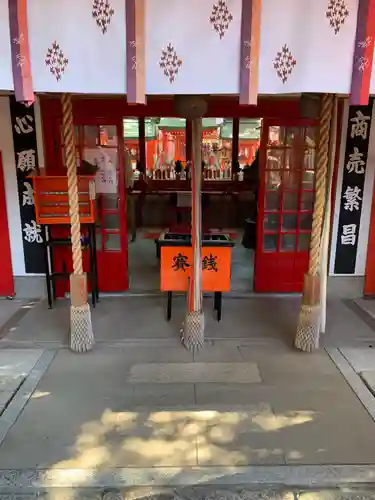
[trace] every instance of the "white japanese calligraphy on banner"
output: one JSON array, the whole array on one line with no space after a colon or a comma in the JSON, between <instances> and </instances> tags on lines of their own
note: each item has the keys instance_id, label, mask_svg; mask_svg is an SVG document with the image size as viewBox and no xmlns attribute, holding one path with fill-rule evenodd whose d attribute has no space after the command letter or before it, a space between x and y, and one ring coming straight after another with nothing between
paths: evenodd
<instances>
[{"instance_id":1,"label":"white japanese calligraphy on banner","mask_svg":"<svg viewBox=\"0 0 375 500\"><path fill-rule=\"evenodd\" d=\"M30 223L25 223L23 230L24 234L24 239L29 243L36 243L40 244L44 241L41 234L42 230L41 225L37 224L35 220L31 220Z\"/></svg>"},{"instance_id":2,"label":"white japanese calligraphy on banner","mask_svg":"<svg viewBox=\"0 0 375 500\"><path fill-rule=\"evenodd\" d=\"M34 170L36 166L36 162L35 151L34 149L27 149L16 153L17 155L17 169L19 169L23 172L28 172Z\"/></svg>"},{"instance_id":3,"label":"white japanese calligraphy on banner","mask_svg":"<svg viewBox=\"0 0 375 500\"><path fill-rule=\"evenodd\" d=\"M33 122L34 122L34 118L28 114L26 116L20 117L16 117L15 120L14 128L17 134L26 134L30 133L34 131Z\"/></svg>"},{"instance_id":4,"label":"white japanese calligraphy on banner","mask_svg":"<svg viewBox=\"0 0 375 500\"><path fill-rule=\"evenodd\" d=\"M35 203L34 200L33 185L29 182L23 182L24 188L24 190L22 194L22 206L28 205L33 207Z\"/></svg>"},{"instance_id":5,"label":"white japanese calligraphy on banner","mask_svg":"<svg viewBox=\"0 0 375 500\"><path fill-rule=\"evenodd\" d=\"M337 231L336 252L334 258L333 270L335 274L357 274L357 258L359 242L362 233L361 226L361 220L364 203L367 198L367 191L365 187L365 181L368 176L368 154L370 134L372 122L373 100L372 98L367 106L348 106L346 140L342 171L342 179L340 190L339 216L337 223Z\"/></svg>"},{"instance_id":6,"label":"white japanese calligraphy on banner","mask_svg":"<svg viewBox=\"0 0 375 500\"><path fill-rule=\"evenodd\" d=\"M100 147L96 148L84 148L84 160L97 167L95 182L96 192L104 194L116 194L118 191L117 164L117 149L113 148L103 148Z\"/></svg>"},{"instance_id":7,"label":"white japanese calligraphy on banner","mask_svg":"<svg viewBox=\"0 0 375 500\"><path fill-rule=\"evenodd\" d=\"M371 116L365 116L359 109L356 113L356 116L350 119L351 126L351 130L350 135L352 139L356 137L360 137L365 140L369 139L368 138L369 128L369 123L371 119Z\"/></svg>"},{"instance_id":8,"label":"white japanese calligraphy on banner","mask_svg":"<svg viewBox=\"0 0 375 500\"><path fill-rule=\"evenodd\" d=\"M359 152L359 150L357 147L353 147L353 151L349 156L348 163L347 161L346 167L348 171L348 173L353 173L353 172L360 175L365 173L365 167L366 163L363 160L363 153Z\"/></svg>"},{"instance_id":9,"label":"white japanese calligraphy on banner","mask_svg":"<svg viewBox=\"0 0 375 500\"><path fill-rule=\"evenodd\" d=\"M343 225L342 229L341 240L341 244L344 245L349 245L354 246L356 242L356 233L357 225L355 224L350 224L346 225Z\"/></svg>"},{"instance_id":10,"label":"white japanese calligraphy on banner","mask_svg":"<svg viewBox=\"0 0 375 500\"><path fill-rule=\"evenodd\" d=\"M348 186L345 191L343 197L345 200L344 206L344 210L348 210L352 212L354 210L358 211L360 208L360 201L362 201L362 197L360 197L361 189L360 189L356 186L352 187Z\"/></svg>"}]
</instances>

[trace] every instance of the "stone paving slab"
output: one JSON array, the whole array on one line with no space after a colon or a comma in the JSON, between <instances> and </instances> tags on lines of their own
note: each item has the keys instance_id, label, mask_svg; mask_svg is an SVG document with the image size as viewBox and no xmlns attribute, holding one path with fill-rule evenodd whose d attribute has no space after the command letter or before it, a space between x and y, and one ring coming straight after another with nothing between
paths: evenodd
<instances>
[{"instance_id":1,"label":"stone paving slab","mask_svg":"<svg viewBox=\"0 0 375 500\"><path fill-rule=\"evenodd\" d=\"M341 464L366 464L375 462L375 450L374 443L369 437L374 427L374 423L369 416L344 407L346 414L345 419L340 419L334 414L314 412L310 410L303 410L284 412L280 415L287 421L296 423L283 429L282 435L282 447L285 451L286 463L291 464L330 464L334 463Z\"/></svg>"},{"instance_id":2,"label":"stone paving slab","mask_svg":"<svg viewBox=\"0 0 375 500\"><path fill-rule=\"evenodd\" d=\"M165 320L166 306L166 296L159 294L153 296L102 297L99 305L92 312L95 335L98 343L121 342L131 340L148 341L162 340L174 344L179 343L181 326L184 320L186 302L183 296L173 298L173 312L171 322ZM277 341L285 344L288 348L292 346L300 303L300 297L253 297L235 298L223 297L223 314L222 321L218 323L213 314L211 297L203 299L206 316L206 338L212 340ZM59 299L52 310L48 310L45 300L30 307L29 311L8 333L4 339L0 341L0 345L23 345L32 346L36 344L47 348L67 346L69 326L69 301ZM331 347L354 346L372 342L375 346L375 331L357 313L359 308L354 302L346 303L341 300L329 300L327 315L327 332L321 339L322 346ZM218 352L214 355L202 353L199 361L219 362L225 360ZM236 350L233 350L231 357L224 361L239 361ZM154 362L170 361L159 352L159 359L155 356ZM185 355L181 355L177 362L192 361ZM350 307L352 303L356 310Z\"/></svg>"},{"instance_id":3,"label":"stone paving slab","mask_svg":"<svg viewBox=\"0 0 375 500\"><path fill-rule=\"evenodd\" d=\"M369 325L363 316L361 309L352 301L335 300L329 299L327 305L327 320L326 333L321 336L321 346L330 348L335 347L360 347L367 344L375 343L375 332L372 325Z\"/></svg>"},{"instance_id":4,"label":"stone paving slab","mask_svg":"<svg viewBox=\"0 0 375 500\"><path fill-rule=\"evenodd\" d=\"M365 383L374 396L375 394L375 371L364 371L360 373L362 379Z\"/></svg>"},{"instance_id":5,"label":"stone paving slab","mask_svg":"<svg viewBox=\"0 0 375 500\"><path fill-rule=\"evenodd\" d=\"M321 383L321 387L317 387L317 383L309 385L302 384L298 386L296 384L287 386L283 384L217 384L203 383L195 384L195 388L196 404L201 405L238 405L255 404L269 401L274 409L276 405L284 411L303 410L321 411L326 412L334 400L340 408L353 405L353 392L349 386L344 382L343 387L340 386L340 397L337 402L337 397L338 391L334 383L325 386L326 378L318 378Z\"/></svg>"},{"instance_id":6,"label":"stone paving slab","mask_svg":"<svg viewBox=\"0 0 375 500\"><path fill-rule=\"evenodd\" d=\"M205 415L205 425L197 437L197 448L198 466L235 466L253 464L261 465L268 464L285 464L285 453L282 445L281 434L273 434L270 430L275 429L277 425L276 419L269 405L263 403L263 410L252 414L239 410L230 410L218 412L207 411Z\"/></svg>"},{"instance_id":7,"label":"stone paving slab","mask_svg":"<svg viewBox=\"0 0 375 500\"><path fill-rule=\"evenodd\" d=\"M0 494L0 500L32 500L54 498L61 500L66 500L72 498L79 500L101 500L176 500L176 498L183 500L201 500L205 499L216 500L252 500L295 500L295 493L292 491L272 491L268 490L260 491L253 491L243 488L239 491L232 489L223 487L219 489L214 487L196 488L179 488L178 490L170 488L153 487L149 488L131 488L120 490L109 490L83 487L83 488L58 488L32 493L17 494L13 495L8 493ZM321 500L334 500L336 497L325 495ZM343 498L343 500L350 499L349 495ZM366 500L367 497L360 497Z\"/></svg>"},{"instance_id":8,"label":"stone paving slab","mask_svg":"<svg viewBox=\"0 0 375 500\"><path fill-rule=\"evenodd\" d=\"M194 384L188 383L171 383L167 384L163 383L146 383L138 384L129 384L133 391L131 396L124 399L124 406L128 405L132 408L146 407L158 408L162 407L169 408L179 407L184 408L194 407L196 398Z\"/></svg>"},{"instance_id":9,"label":"stone paving slab","mask_svg":"<svg viewBox=\"0 0 375 500\"><path fill-rule=\"evenodd\" d=\"M48 309L47 301L44 300L34 304L30 309L28 313L10 329L4 340L18 342L54 342L60 345L67 340L69 329L69 302L64 300L59 300L55 302L53 309Z\"/></svg>"},{"instance_id":10,"label":"stone paving slab","mask_svg":"<svg viewBox=\"0 0 375 500\"><path fill-rule=\"evenodd\" d=\"M368 314L374 319L375 319L375 300L371 299L369 299L359 298L354 300L355 303Z\"/></svg>"},{"instance_id":11,"label":"stone paving slab","mask_svg":"<svg viewBox=\"0 0 375 500\"><path fill-rule=\"evenodd\" d=\"M349 369L353 370L352 378L358 375L371 393L366 396L366 400L371 399L371 395L375 395L375 349L371 347L365 347L361 348L341 348L340 352L349 365ZM365 391L361 390L362 394ZM372 401L374 404L375 400Z\"/></svg>"},{"instance_id":12,"label":"stone paving slab","mask_svg":"<svg viewBox=\"0 0 375 500\"><path fill-rule=\"evenodd\" d=\"M71 409L72 416L58 415L63 405L52 401L46 396L44 405L39 405L43 400L31 400L24 412L9 433L0 449L0 468L17 467L45 468L47 464L58 469L69 469L89 467L114 467L191 466L200 464L233 465L252 463L263 463L268 455L266 434L258 420L261 417L266 423L274 417L268 405L259 405L238 409L208 410L132 411L114 411L108 408L98 414L98 418L89 420L87 416L90 410L81 411L77 408ZM47 404L55 406L53 413L48 408ZM41 411L45 413L44 421L40 416Z\"/></svg>"},{"instance_id":13,"label":"stone paving slab","mask_svg":"<svg viewBox=\"0 0 375 500\"><path fill-rule=\"evenodd\" d=\"M348 348L341 348L340 350L356 372L359 373L365 371L375 371L375 343L373 348L366 347Z\"/></svg>"},{"instance_id":14,"label":"stone paving slab","mask_svg":"<svg viewBox=\"0 0 375 500\"><path fill-rule=\"evenodd\" d=\"M150 496L155 492L175 493L174 499L181 497L191 499L196 498L195 492L199 492L197 499L209 498L208 492L226 491L232 493L227 500L233 500L233 492L240 490L256 498L263 498L262 493L272 495L285 491L294 492L296 497L313 492L320 498L320 494L335 494L334 498L343 499L361 499L374 498L375 472L375 465L333 465L293 466L284 466L208 467L190 467L114 468L58 469L53 467L46 469L16 469L0 470L0 492L8 495L16 492L17 496L47 492L51 494L53 498L66 498L65 493L71 499L73 493L89 498L113 499L119 500L121 496L130 492L135 493L137 498L142 498L142 493L146 491Z\"/></svg>"},{"instance_id":15,"label":"stone paving slab","mask_svg":"<svg viewBox=\"0 0 375 500\"><path fill-rule=\"evenodd\" d=\"M184 500L293 500L300 498L304 500L373 500L375 496L373 489L355 488L342 488L301 490L300 488L281 488L274 485L254 488L250 485L236 486L218 485L193 486L173 488L164 486L130 487L120 489L92 488L86 486L78 487L46 488L36 491L25 493L0 493L0 500L33 500L53 498L60 500L74 499L79 500L173 500L179 499Z\"/></svg>"},{"instance_id":16,"label":"stone paving slab","mask_svg":"<svg viewBox=\"0 0 375 500\"><path fill-rule=\"evenodd\" d=\"M39 349L4 349L0 351L0 377L5 375L16 376L24 376L28 374L35 365L43 351Z\"/></svg>"},{"instance_id":17,"label":"stone paving slab","mask_svg":"<svg viewBox=\"0 0 375 500\"><path fill-rule=\"evenodd\" d=\"M0 469L17 468L91 468L166 466L170 467L262 465L333 463L375 463L375 446L368 436L373 434L375 424L338 371L332 373L329 356L323 352L317 361L311 361L313 366L323 366L323 374L311 370L308 356L303 356L304 364L298 362L291 368L296 355L266 356L261 348L258 360L255 347L252 353L253 361L238 363L155 363L165 369L177 364L180 373L188 368L189 382L176 382L176 366L169 372L168 383L156 383L157 377L132 378L134 367L156 365L131 361L132 347L113 349L97 347L93 352L80 356L65 350L59 350L22 412L8 432L0 448ZM248 383L202 383L206 374L199 371L201 366L233 365L251 369L245 372ZM272 383L259 380L258 365L261 369L265 363L273 365L275 373ZM288 374L289 386L283 378L282 366Z\"/></svg>"},{"instance_id":18,"label":"stone paving slab","mask_svg":"<svg viewBox=\"0 0 375 500\"><path fill-rule=\"evenodd\" d=\"M25 379L34 367L44 351L38 349L4 349L0 351L0 414L2 413L10 401Z\"/></svg>"},{"instance_id":19,"label":"stone paving slab","mask_svg":"<svg viewBox=\"0 0 375 500\"><path fill-rule=\"evenodd\" d=\"M374 500L375 494L372 489L357 488L315 489L308 491L304 491L297 488L292 489L263 487L262 489L255 489L248 485L240 487L220 486L198 486L173 488L152 486L148 487L131 487L120 489L90 488L86 487L76 488L52 488L32 493L12 494L0 494L0 500L33 500L53 498L60 500L74 499L79 500L175 500L177 498L183 500L293 500L300 498L304 500Z\"/></svg>"},{"instance_id":20,"label":"stone paving slab","mask_svg":"<svg viewBox=\"0 0 375 500\"><path fill-rule=\"evenodd\" d=\"M122 352L124 361L130 361L133 363L148 363L155 362L153 363L173 362L177 363L188 362L193 362L193 354L186 349L182 348L181 343L178 342L177 346L164 346L162 347L157 345L152 347L143 345L137 347L133 346L129 349L123 348Z\"/></svg>"},{"instance_id":21,"label":"stone paving slab","mask_svg":"<svg viewBox=\"0 0 375 500\"><path fill-rule=\"evenodd\" d=\"M3 409L11 398L13 394L13 392L11 391L1 391L0 394L0 411Z\"/></svg>"},{"instance_id":22,"label":"stone paving slab","mask_svg":"<svg viewBox=\"0 0 375 500\"><path fill-rule=\"evenodd\" d=\"M26 375L0 375L0 393L3 392L9 392L13 394L19 387L22 383L25 378Z\"/></svg>"},{"instance_id":23,"label":"stone paving slab","mask_svg":"<svg viewBox=\"0 0 375 500\"><path fill-rule=\"evenodd\" d=\"M297 373L311 376L318 373L320 375L330 375L339 373L334 363L328 358L323 350L318 351L311 353L304 353L290 347L283 352L277 349L254 349L250 346L240 346L239 350L244 361L252 361L256 359L258 364L262 364L262 372L268 370L276 375L277 371L281 375L294 375Z\"/></svg>"},{"instance_id":24,"label":"stone paving slab","mask_svg":"<svg viewBox=\"0 0 375 500\"><path fill-rule=\"evenodd\" d=\"M333 361L329 358L324 350L318 351L309 355L290 348L287 352L264 348L255 349L250 346L240 346L239 350L244 360L250 362L256 361L263 383L267 386L278 386L281 392L287 391L291 388L298 388L299 385L303 386L305 391L315 390L321 388L333 390L341 389L345 391L347 385ZM316 377L319 377L319 382L317 383Z\"/></svg>"},{"instance_id":25,"label":"stone paving slab","mask_svg":"<svg viewBox=\"0 0 375 500\"><path fill-rule=\"evenodd\" d=\"M213 363L214 362L243 362L244 360L241 354L239 346L235 345L232 341L230 346L224 340L222 345L219 340L215 342L211 343L204 348L195 353L194 354L194 361L199 362Z\"/></svg>"},{"instance_id":26,"label":"stone paving slab","mask_svg":"<svg viewBox=\"0 0 375 500\"><path fill-rule=\"evenodd\" d=\"M9 331L24 315L28 313L29 309L35 303L32 301L28 301L16 299L11 300L2 298L0 298L0 338L7 334Z\"/></svg>"},{"instance_id":27,"label":"stone paving slab","mask_svg":"<svg viewBox=\"0 0 375 500\"><path fill-rule=\"evenodd\" d=\"M207 382L218 383L235 383L239 384L260 383L261 379L257 365L254 363L209 363L196 362L192 363L166 363L160 364L156 363L140 364L135 364L131 369L128 382L137 383L197 383L203 380Z\"/></svg>"}]
</instances>

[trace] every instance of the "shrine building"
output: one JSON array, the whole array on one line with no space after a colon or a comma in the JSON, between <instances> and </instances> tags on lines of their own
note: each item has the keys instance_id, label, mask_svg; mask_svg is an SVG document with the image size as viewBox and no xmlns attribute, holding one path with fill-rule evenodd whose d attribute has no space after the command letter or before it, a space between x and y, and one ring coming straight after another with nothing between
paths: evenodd
<instances>
[{"instance_id":1,"label":"shrine building","mask_svg":"<svg viewBox=\"0 0 375 500\"><path fill-rule=\"evenodd\" d=\"M72 95L77 173L92 176L95 183L95 232L98 287L100 295L129 292L155 293L161 291L159 239L164 233L183 234L190 231L191 205L189 162L193 160L192 146L193 134L192 119L176 106L176 96L194 96L205 105L201 123L202 193L202 234L228 235L233 243L230 266L230 294L268 294L301 293L308 268L316 188L316 160L319 136L319 96L335 94L335 119L331 121L331 137L327 175L328 245L325 271L328 277L328 294L350 297L375 296L375 207L374 196L375 152L375 73L372 69L374 35L369 34L373 11L367 12L366 38L358 39L358 25L362 19L357 0L303 0L287 0L280 10L273 1L219 0L142 0L143 11L139 11L138 0L18 1L18 13L8 6L13 2L0 0L0 231L2 254L0 269L0 295L23 297L46 296L46 236L66 234L66 226L42 227L36 213L33 176L66 176L65 144L63 140L61 94ZM72 269L71 247L61 245L53 248L53 272L62 275L53 286L56 299L69 293L69 274ZM217 263L212 252L204 257L212 272ZM260 21L256 27L247 9L252 6ZM89 257L84 250L84 269L89 271ZM354 74L356 66L362 76L359 84Z\"/></svg>"}]
</instances>

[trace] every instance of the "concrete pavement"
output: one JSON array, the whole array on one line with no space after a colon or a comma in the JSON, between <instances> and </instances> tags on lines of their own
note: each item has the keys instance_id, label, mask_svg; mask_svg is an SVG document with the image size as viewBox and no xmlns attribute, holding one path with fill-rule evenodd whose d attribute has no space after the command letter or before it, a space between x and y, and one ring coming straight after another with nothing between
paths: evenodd
<instances>
[{"instance_id":1,"label":"concrete pavement","mask_svg":"<svg viewBox=\"0 0 375 500\"><path fill-rule=\"evenodd\" d=\"M135 296L103 298L92 312L95 337L98 343L109 344L120 344L132 342L155 341L160 345L164 342L179 342L181 326L184 320L186 302L184 296L177 296L173 298L172 318L170 322L166 322L166 311L167 301L165 296L159 294L152 296ZM206 330L206 339L215 340L239 340L243 343L256 341L261 343L270 340L280 342L291 347L295 335L296 323L300 305L300 296L262 297L257 296L237 298L223 296L222 322L218 323L215 318L212 298L204 298ZM54 348L68 345L69 324L69 301L59 300L53 309L49 310L46 301L41 301L30 306L29 312L9 329L0 341L0 346L21 346ZM351 303L337 299L328 301L327 322L327 333L321 338L321 344L328 347L361 346L375 340L374 326L368 324L350 307Z\"/></svg>"},{"instance_id":2,"label":"concrete pavement","mask_svg":"<svg viewBox=\"0 0 375 500\"><path fill-rule=\"evenodd\" d=\"M318 493L320 498L368 498L363 485L375 483L375 400L344 353L366 348L375 341L375 331L353 309L341 302L333 304L327 336L323 339L327 347L311 355L297 352L290 347L291 321L297 302L273 301L274 316L260 316L267 309L263 301L227 300L221 325L208 318L209 340L203 350L194 356L183 348L170 324L161 321L164 303L158 299L127 298L103 301L93 314L100 339L96 349L86 355L75 355L65 348L67 332L53 327L64 314L64 303L58 303L55 316L38 305L16 324L1 342L0 355L16 356L12 360L35 359L26 378L0 418L0 495L48 493L66 498L76 494L76 487L85 496L122 495L127 498L157 495L201 498L214 495L218 498L295 498L306 487L326 488ZM359 491L332 491L332 487L345 484L362 485ZM124 321L124 314L137 303L138 326L129 315L129 323ZM369 401L368 405L356 395L359 382ZM144 304L153 306L146 328ZM180 312L177 299L176 326ZM40 323L41 313L49 318ZM151 491L151 485L163 488ZM271 488L259 489L260 483Z\"/></svg>"},{"instance_id":3,"label":"concrete pavement","mask_svg":"<svg viewBox=\"0 0 375 500\"><path fill-rule=\"evenodd\" d=\"M375 464L375 444L367 438L375 429L373 421L325 351L305 355L270 344L264 347L232 345L230 360L224 361L227 346L221 347L219 341L206 348L211 360L205 364L210 373L210 382L197 380L194 366L201 366L181 347L160 348L138 347L109 348L101 347L86 356L78 356L64 349L59 350L38 385L36 394L32 396L0 446L0 469L16 468L29 469L68 469L138 467L231 466L299 464ZM169 376L171 369L185 373L182 382ZM230 372L230 381L222 383L223 368ZM155 382L155 365L160 376ZM135 377L141 366L142 378ZM169 375L163 379L163 368Z\"/></svg>"}]
</instances>

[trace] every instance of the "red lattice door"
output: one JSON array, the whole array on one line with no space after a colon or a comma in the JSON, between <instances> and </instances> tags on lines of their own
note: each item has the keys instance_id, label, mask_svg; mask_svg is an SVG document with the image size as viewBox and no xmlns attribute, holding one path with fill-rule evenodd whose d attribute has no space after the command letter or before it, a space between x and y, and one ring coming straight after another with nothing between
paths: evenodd
<instances>
[{"instance_id":1,"label":"red lattice door","mask_svg":"<svg viewBox=\"0 0 375 500\"><path fill-rule=\"evenodd\" d=\"M98 167L98 172L96 176L97 204L96 233L99 282L99 289L103 292L119 292L128 289L126 216L125 209L125 187L123 141L122 137L123 133L122 123L117 125L87 125L79 127L79 149L78 153L83 167L82 161Z\"/></svg>"},{"instance_id":2,"label":"red lattice door","mask_svg":"<svg viewBox=\"0 0 375 500\"><path fill-rule=\"evenodd\" d=\"M272 292L276 293L293 292L301 292L303 287L303 277L307 270L314 198L315 162L315 153L317 128L304 120L291 123L264 119L260 151L260 176L258 206L257 235L254 287L255 292Z\"/></svg>"},{"instance_id":3,"label":"red lattice door","mask_svg":"<svg viewBox=\"0 0 375 500\"><path fill-rule=\"evenodd\" d=\"M82 170L82 174L89 174L93 166L97 168L96 183L97 194L96 205L96 236L99 288L100 292L120 292L128 289L127 246L126 213L123 148L123 128L122 123L119 119L118 124L93 123L75 126L75 133L77 164ZM55 247L54 252L54 267L57 272L65 271L72 272L71 247ZM54 166L52 173L58 175L65 175L66 171L63 139L61 135L55 134L60 139L52 151L54 160L50 164ZM69 280L57 282L57 296L61 296L69 290ZM54 237L69 236L69 229L63 226L54 228ZM89 271L89 258L87 249L83 254L84 271ZM55 128L60 127L60 120L55 120Z\"/></svg>"}]
</instances>

